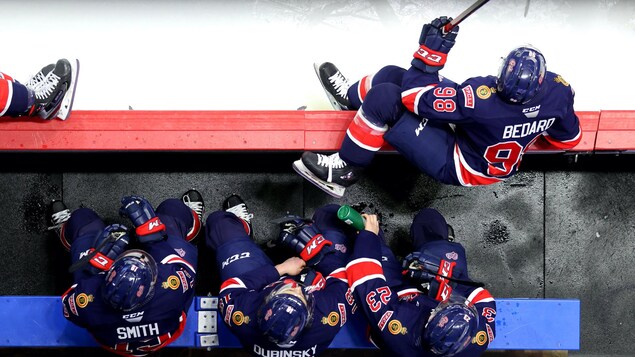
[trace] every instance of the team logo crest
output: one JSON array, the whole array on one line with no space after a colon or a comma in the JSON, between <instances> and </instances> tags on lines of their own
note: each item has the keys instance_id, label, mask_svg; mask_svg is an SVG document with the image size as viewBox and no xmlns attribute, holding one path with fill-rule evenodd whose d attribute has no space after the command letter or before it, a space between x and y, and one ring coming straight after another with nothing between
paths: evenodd
<instances>
[{"instance_id":1,"label":"team logo crest","mask_svg":"<svg viewBox=\"0 0 635 357\"><path fill-rule=\"evenodd\" d=\"M88 295L84 293L82 293L78 295L75 299L77 307L82 308L86 307L89 303L94 301L94 299L93 295Z\"/></svg>"},{"instance_id":2,"label":"team logo crest","mask_svg":"<svg viewBox=\"0 0 635 357\"><path fill-rule=\"evenodd\" d=\"M388 331L392 334L394 335L401 334L403 335L407 333L407 329L403 327L400 321L396 320L391 320L388 325Z\"/></svg>"},{"instance_id":3,"label":"team logo crest","mask_svg":"<svg viewBox=\"0 0 635 357\"><path fill-rule=\"evenodd\" d=\"M485 331L479 331L476 335L473 340L473 343L475 343L479 345L480 346L484 346L487 341L487 335Z\"/></svg>"},{"instance_id":4,"label":"team logo crest","mask_svg":"<svg viewBox=\"0 0 635 357\"><path fill-rule=\"evenodd\" d=\"M250 319L249 320L249 316L244 316L244 314L240 311L235 311L232 315L232 321L234 325L239 326L243 324L244 323L248 324Z\"/></svg>"},{"instance_id":5,"label":"team logo crest","mask_svg":"<svg viewBox=\"0 0 635 357\"><path fill-rule=\"evenodd\" d=\"M559 75L553 80L557 83L560 83L568 87L569 85L570 84L566 81L565 81L561 75Z\"/></svg>"},{"instance_id":6,"label":"team logo crest","mask_svg":"<svg viewBox=\"0 0 635 357\"><path fill-rule=\"evenodd\" d=\"M178 289L180 285L180 281L178 277L174 275L172 275L167 278L167 281L163 282L162 282L161 286L165 289L170 289L174 290Z\"/></svg>"},{"instance_id":7,"label":"team logo crest","mask_svg":"<svg viewBox=\"0 0 635 357\"><path fill-rule=\"evenodd\" d=\"M330 326L335 326L338 324L339 320L339 316L337 312L330 312L328 316L321 319L321 322Z\"/></svg>"},{"instance_id":8,"label":"team logo crest","mask_svg":"<svg viewBox=\"0 0 635 357\"><path fill-rule=\"evenodd\" d=\"M482 85L478 87L476 91L477 96L481 99L488 99L491 95L492 91L491 88L485 85Z\"/></svg>"},{"instance_id":9,"label":"team logo crest","mask_svg":"<svg viewBox=\"0 0 635 357\"><path fill-rule=\"evenodd\" d=\"M347 249L345 245L343 244L335 244L335 249L341 252L342 253L346 253L347 251Z\"/></svg>"}]
</instances>

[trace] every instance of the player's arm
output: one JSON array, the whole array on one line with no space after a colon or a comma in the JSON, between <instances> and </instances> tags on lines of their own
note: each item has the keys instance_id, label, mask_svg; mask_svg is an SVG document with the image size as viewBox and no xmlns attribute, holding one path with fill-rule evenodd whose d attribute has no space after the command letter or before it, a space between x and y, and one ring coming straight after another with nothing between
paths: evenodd
<instances>
[{"instance_id":1,"label":"player's arm","mask_svg":"<svg viewBox=\"0 0 635 357\"><path fill-rule=\"evenodd\" d=\"M465 350L455 356L461 357L477 356L485 352L491 342L494 341L496 333L495 325L496 311L496 302L488 290L482 288L478 288L473 290L467 298L468 301L475 306L479 314L479 329L472 341Z\"/></svg>"},{"instance_id":2,"label":"player's arm","mask_svg":"<svg viewBox=\"0 0 635 357\"><path fill-rule=\"evenodd\" d=\"M350 288L358 302L358 306L363 310L371 325L376 325L382 318L386 311L395 309L392 305L398 303L398 297L396 293L387 286L381 263L381 244L380 237L376 234L367 230L360 231L356 239L353 253L346 268L347 279Z\"/></svg>"},{"instance_id":3,"label":"player's arm","mask_svg":"<svg viewBox=\"0 0 635 357\"><path fill-rule=\"evenodd\" d=\"M286 274L297 267L304 266L304 262L297 258L293 258L293 261L288 260L276 266L270 265L263 265L244 274L229 278L222 282L219 293L220 297L228 295L236 296L243 293L255 290L256 291L260 291L266 286L279 280L281 276Z\"/></svg>"},{"instance_id":4,"label":"player's arm","mask_svg":"<svg viewBox=\"0 0 635 357\"><path fill-rule=\"evenodd\" d=\"M96 294L103 282L104 277L101 275L94 275L79 282L74 283L61 297L63 312L65 318L81 327L89 327L94 320L95 316L91 314L90 310L91 304L89 304L97 294Z\"/></svg>"},{"instance_id":5,"label":"player's arm","mask_svg":"<svg viewBox=\"0 0 635 357\"><path fill-rule=\"evenodd\" d=\"M430 80L430 75L423 73L412 66L404 75L401 89L402 91L402 104L410 111L421 117L436 121L456 124L469 122L475 107L475 86L472 82L477 79L471 79L462 84L458 84L446 78L437 78L435 82Z\"/></svg>"},{"instance_id":6,"label":"player's arm","mask_svg":"<svg viewBox=\"0 0 635 357\"><path fill-rule=\"evenodd\" d=\"M553 123L554 124L543 134L542 139L551 147L543 147L546 149L551 148L567 150L574 147L581 141L582 131L579 119L576 114L573 107L574 97L574 92L567 82L563 80L556 85L558 91L558 95L565 95L567 105L564 115ZM569 88L562 88L559 86L564 86ZM539 146L544 144L537 143L538 147ZM562 78L558 76L557 78Z\"/></svg>"}]
</instances>

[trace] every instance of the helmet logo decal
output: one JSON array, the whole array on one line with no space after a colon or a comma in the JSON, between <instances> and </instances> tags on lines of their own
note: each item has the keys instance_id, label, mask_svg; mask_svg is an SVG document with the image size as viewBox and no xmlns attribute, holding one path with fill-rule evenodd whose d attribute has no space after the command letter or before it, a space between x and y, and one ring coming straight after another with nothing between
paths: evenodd
<instances>
[{"instance_id":1,"label":"helmet logo decal","mask_svg":"<svg viewBox=\"0 0 635 357\"><path fill-rule=\"evenodd\" d=\"M446 258L450 260L458 260L458 255L457 253L453 251L454 252L449 252L445 254Z\"/></svg>"},{"instance_id":2,"label":"helmet logo decal","mask_svg":"<svg viewBox=\"0 0 635 357\"><path fill-rule=\"evenodd\" d=\"M438 324L439 327L444 327L447 322L448 322L448 318L447 316L443 316L440 320Z\"/></svg>"}]
</instances>

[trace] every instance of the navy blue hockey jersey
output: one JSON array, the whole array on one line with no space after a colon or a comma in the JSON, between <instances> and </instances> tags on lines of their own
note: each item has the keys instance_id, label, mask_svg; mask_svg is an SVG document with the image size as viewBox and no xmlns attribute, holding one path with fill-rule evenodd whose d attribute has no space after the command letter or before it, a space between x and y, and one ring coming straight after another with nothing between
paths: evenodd
<instances>
[{"instance_id":1,"label":"navy blue hockey jersey","mask_svg":"<svg viewBox=\"0 0 635 357\"><path fill-rule=\"evenodd\" d=\"M301 331L295 342L288 345L280 346L268 340L258 327L258 311L268 294L283 280L273 265L266 265L237 277L226 280L221 286L219 297L219 309L225 323L238 338L246 350L257 356L317 356L329 346L335 336L346 323L353 310L354 300L348 288L344 267L335 270L327 276L323 287L317 286L313 292L315 303L312 322Z\"/></svg>"},{"instance_id":2,"label":"navy blue hockey jersey","mask_svg":"<svg viewBox=\"0 0 635 357\"><path fill-rule=\"evenodd\" d=\"M197 252L195 247L181 238L169 239L164 241L146 244L142 248L154 258L158 266L158 275L153 298L147 304L128 312L115 311L102 298L102 288L106 272L93 275L76 282L62 297L64 316L77 325L84 328L105 348L123 356L143 356L151 352L156 351L177 339L185 327L187 313L195 295L195 283Z\"/></svg>"},{"instance_id":3,"label":"navy blue hockey jersey","mask_svg":"<svg viewBox=\"0 0 635 357\"><path fill-rule=\"evenodd\" d=\"M368 231L362 231L357 237L353 254L347 268L347 274L350 287L369 323L371 340L388 356L436 356L423 346L421 338L424 327L432 311L439 304L434 298L423 294L414 287L410 288L405 286L402 290L396 291L387 284L382 265L381 242L378 236ZM467 348L455 356L478 356L484 352L495 336L496 303L494 299L486 289L458 285L452 293L463 295L471 305L475 306L479 315L479 330Z\"/></svg>"},{"instance_id":4,"label":"navy blue hockey jersey","mask_svg":"<svg viewBox=\"0 0 635 357\"><path fill-rule=\"evenodd\" d=\"M437 74L425 73L412 66L403 76L402 89L402 101L408 110L428 120L446 123L457 124L455 129L457 140L454 149L454 157L456 173L462 186L469 186L496 183L509 177L517 171L524 152L542 135L554 149L568 149L577 145L581 138L581 128L573 107L574 101L574 92L570 86L561 76L547 71L540 93L525 105L505 102L496 92L496 76L473 77L459 85Z\"/></svg>"}]
</instances>

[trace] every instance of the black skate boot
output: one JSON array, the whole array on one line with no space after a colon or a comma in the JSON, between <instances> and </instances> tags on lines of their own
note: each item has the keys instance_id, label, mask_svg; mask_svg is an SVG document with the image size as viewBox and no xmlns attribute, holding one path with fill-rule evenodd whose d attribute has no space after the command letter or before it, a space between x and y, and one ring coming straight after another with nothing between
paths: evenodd
<instances>
[{"instance_id":1,"label":"black skate boot","mask_svg":"<svg viewBox=\"0 0 635 357\"><path fill-rule=\"evenodd\" d=\"M341 198L344 194L346 188L358 181L364 168L349 165L339 157L339 153L335 153L331 155L318 154L311 152L304 152L300 160L293 162L293 169L303 177L333 197Z\"/></svg>"},{"instance_id":2,"label":"black skate boot","mask_svg":"<svg viewBox=\"0 0 635 357\"><path fill-rule=\"evenodd\" d=\"M195 217L193 226L188 233L186 239L188 242L192 242L197 236L200 230L203 225L203 218L205 211L205 207L203 198L201 194L196 189L191 189L182 195L182 199L183 203L191 209Z\"/></svg>"},{"instance_id":3,"label":"black skate boot","mask_svg":"<svg viewBox=\"0 0 635 357\"><path fill-rule=\"evenodd\" d=\"M251 221L253 214L249 212L247 207L244 201L240 196L236 194L232 194L224 200L222 205L222 209L235 215L242 220L246 231L249 236L253 239L253 231Z\"/></svg>"},{"instance_id":4,"label":"black skate boot","mask_svg":"<svg viewBox=\"0 0 635 357\"><path fill-rule=\"evenodd\" d=\"M325 62L320 65L314 64L315 71L334 109L339 110L351 110L351 104L348 98L347 92L350 86L348 80L341 73L335 65L329 62Z\"/></svg>"},{"instance_id":5,"label":"black skate boot","mask_svg":"<svg viewBox=\"0 0 635 357\"><path fill-rule=\"evenodd\" d=\"M67 207L61 200L53 200L50 204L48 210L48 215L47 215L49 226L46 230L54 230L56 233L62 244L67 251L70 251L70 244L65 237L64 231L65 223L69 220L71 215L71 211Z\"/></svg>"},{"instance_id":6,"label":"black skate boot","mask_svg":"<svg viewBox=\"0 0 635 357\"><path fill-rule=\"evenodd\" d=\"M72 63L65 59L59 59L55 65L52 71L46 74L43 79L34 84L32 89L34 93L35 104L30 114L39 116L44 119L51 119L56 117L65 121L72 108L79 66L79 62L76 60ZM44 74L44 70L40 73Z\"/></svg>"}]
</instances>

